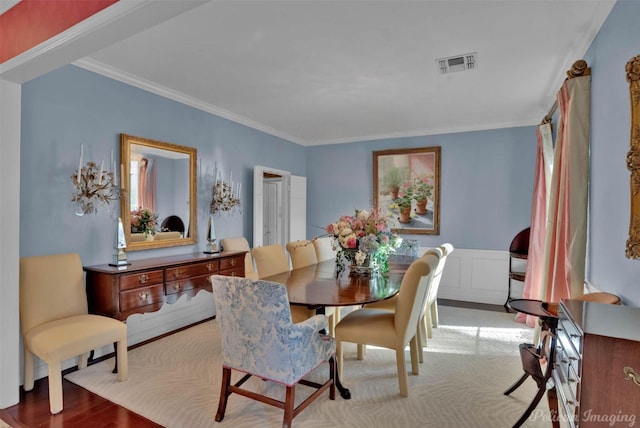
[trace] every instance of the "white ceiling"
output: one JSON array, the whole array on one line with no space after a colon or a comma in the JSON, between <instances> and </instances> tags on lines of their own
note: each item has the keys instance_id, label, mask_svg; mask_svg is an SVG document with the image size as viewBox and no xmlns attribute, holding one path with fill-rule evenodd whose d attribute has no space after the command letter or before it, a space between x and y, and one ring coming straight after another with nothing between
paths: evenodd
<instances>
[{"instance_id":1,"label":"white ceiling","mask_svg":"<svg viewBox=\"0 0 640 428\"><path fill-rule=\"evenodd\" d=\"M414 136L537 124L549 110L568 69L575 60L581 59L613 6L615 0L405 1L396 0L284 1L210 1L109 46L75 62L81 66L149 90L305 146L403 136ZM435 59L477 52L478 60L476 70L440 75Z\"/></svg>"}]
</instances>

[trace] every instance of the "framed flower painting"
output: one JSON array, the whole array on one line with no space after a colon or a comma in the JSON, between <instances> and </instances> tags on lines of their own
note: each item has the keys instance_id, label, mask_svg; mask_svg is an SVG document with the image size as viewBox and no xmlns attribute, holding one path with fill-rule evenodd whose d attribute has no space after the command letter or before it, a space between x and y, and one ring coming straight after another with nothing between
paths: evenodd
<instances>
[{"instance_id":1,"label":"framed flower painting","mask_svg":"<svg viewBox=\"0 0 640 428\"><path fill-rule=\"evenodd\" d=\"M373 152L373 175L374 207L391 215L391 228L394 233L403 234L426 234L439 235L440 177L440 147L426 147L424 148L381 150Z\"/></svg>"}]
</instances>

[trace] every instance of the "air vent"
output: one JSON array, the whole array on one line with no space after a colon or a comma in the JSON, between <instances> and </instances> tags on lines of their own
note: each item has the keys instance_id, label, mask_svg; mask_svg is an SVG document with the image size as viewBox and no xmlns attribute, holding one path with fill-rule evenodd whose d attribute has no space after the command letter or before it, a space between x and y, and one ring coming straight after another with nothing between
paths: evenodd
<instances>
[{"instance_id":1,"label":"air vent","mask_svg":"<svg viewBox=\"0 0 640 428\"><path fill-rule=\"evenodd\" d=\"M461 55L445 58L437 59L436 61L438 69L441 74L447 74L453 72L469 70L477 68L477 53L471 53L469 54Z\"/></svg>"}]
</instances>

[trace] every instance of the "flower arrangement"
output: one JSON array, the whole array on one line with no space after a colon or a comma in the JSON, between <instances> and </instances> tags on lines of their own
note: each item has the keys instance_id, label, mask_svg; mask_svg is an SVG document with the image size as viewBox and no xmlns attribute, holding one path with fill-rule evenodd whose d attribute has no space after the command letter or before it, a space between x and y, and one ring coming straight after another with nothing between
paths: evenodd
<instances>
[{"instance_id":1,"label":"flower arrangement","mask_svg":"<svg viewBox=\"0 0 640 428\"><path fill-rule=\"evenodd\" d=\"M155 234L157 226L158 216L149 210L141 207L136 210L131 211L131 226L132 232L143 233L146 235Z\"/></svg>"},{"instance_id":2,"label":"flower arrangement","mask_svg":"<svg viewBox=\"0 0 640 428\"><path fill-rule=\"evenodd\" d=\"M338 271L344 270L343 258L350 262L351 266L364 266L375 259L376 253L387 255L389 244L393 237L390 227L390 217L382 214L380 210L374 209L370 211L356 209L354 216L342 216L338 221L327 226L326 230L334 239L334 248L338 249L336 260Z\"/></svg>"}]
</instances>

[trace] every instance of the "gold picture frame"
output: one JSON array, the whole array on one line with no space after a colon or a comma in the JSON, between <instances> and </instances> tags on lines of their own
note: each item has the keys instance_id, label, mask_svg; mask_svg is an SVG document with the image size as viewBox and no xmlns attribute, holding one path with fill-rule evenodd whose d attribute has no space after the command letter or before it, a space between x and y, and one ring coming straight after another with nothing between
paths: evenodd
<instances>
[{"instance_id":1,"label":"gold picture frame","mask_svg":"<svg viewBox=\"0 0 640 428\"><path fill-rule=\"evenodd\" d=\"M625 67L626 75L626 79L629 84L630 96L631 123L630 132L630 148L627 154L627 167L630 171L630 216L629 237L626 243L626 247L625 254L627 258L634 259L640 259L640 55L630 58Z\"/></svg>"},{"instance_id":2,"label":"gold picture frame","mask_svg":"<svg viewBox=\"0 0 640 428\"><path fill-rule=\"evenodd\" d=\"M391 214L391 227L394 232L400 234L414 234L439 235L440 203L440 146L419 148L373 151L373 194L374 207L378 209L384 214Z\"/></svg>"}]
</instances>

